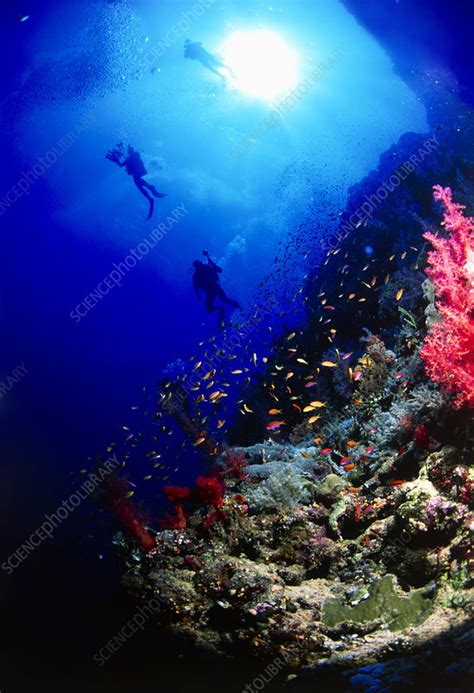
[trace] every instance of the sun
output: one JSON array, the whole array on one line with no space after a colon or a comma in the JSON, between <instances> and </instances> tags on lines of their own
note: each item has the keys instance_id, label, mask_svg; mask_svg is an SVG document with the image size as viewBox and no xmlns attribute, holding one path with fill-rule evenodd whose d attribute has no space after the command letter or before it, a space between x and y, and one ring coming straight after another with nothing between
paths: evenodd
<instances>
[{"instance_id":1,"label":"sun","mask_svg":"<svg viewBox=\"0 0 474 693\"><path fill-rule=\"evenodd\" d=\"M219 51L225 63L231 70L233 74L231 81L236 88L243 93L256 98L271 101L280 95L287 92L296 86L298 70L297 57L282 38L278 35L266 30L255 30L253 31L239 31L232 34L224 43Z\"/></svg>"}]
</instances>

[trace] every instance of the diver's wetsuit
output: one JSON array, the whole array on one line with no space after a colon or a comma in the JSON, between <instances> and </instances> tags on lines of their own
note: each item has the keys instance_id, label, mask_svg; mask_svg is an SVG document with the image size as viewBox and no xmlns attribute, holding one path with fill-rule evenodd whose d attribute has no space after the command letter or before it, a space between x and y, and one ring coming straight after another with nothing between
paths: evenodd
<instances>
[{"instance_id":1,"label":"diver's wetsuit","mask_svg":"<svg viewBox=\"0 0 474 693\"><path fill-rule=\"evenodd\" d=\"M118 165L125 168L128 174L132 176L135 184L139 190L148 200L150 204L149 214L147 218L149 219L153 216L154 202L152 197L146 192L145 188L148 188L156 198L163 198L165 195L157 191L155 187L143 179L143 176L147 174L147 171L139 154L136 150L132 150L124 161Z\"/></svg>"},{"instance_id":2,"label":"diver's wetsuit","mask_svg":"<svg viewBox=\"0 0 474 693\"><path fill-rule=\"evenodd\" d=\"M195 264L195 272L193 278L193 283L196 295L200 298L199 291L201 290L206 294L205 303L207 312L219 311L219 320L222 321L224 316L224 310L223 306L215 306L215 300L218 298L224 303L235 308L239 307L239 303L228 297L221 286L218 275L223 271L212 259L208 258L208 264L206 265L198 260Z\"/></svg>"},{"instance_id":3,"label":"diver's wetsuit","mask_svg":"<svg viewBox=\"0 0 474 693\"><path fill-rule=\"evenodd\" d=\"M164 198L166 195L157 191L155 187L142 178L148 173L138 152L130 146L128 148L128 156L122 161L120 160L123 155L120 148L113 150L107 154L107 158L115 163L122 168L125 167L126 171L132 178L139 191L144 195L149 202L150 207L147 219L152 218L154 207L154 200L146 191L147 187L156 198Z\"/></svg>"},{"instance_id":4,"label":"diver's wetsuit","mask_svg":"<svg viewBox=\"0 0 474 693\"><path fill-rule=\"evenodd\" d=\"M202 42L185 43L184 57L190 59L199 61L204 67L220 77L225 79L225 76L219 72L217 68L225 68L234 77L232 70L222 62L222 60L205 49Z\"/></svg>"}]
</instances>

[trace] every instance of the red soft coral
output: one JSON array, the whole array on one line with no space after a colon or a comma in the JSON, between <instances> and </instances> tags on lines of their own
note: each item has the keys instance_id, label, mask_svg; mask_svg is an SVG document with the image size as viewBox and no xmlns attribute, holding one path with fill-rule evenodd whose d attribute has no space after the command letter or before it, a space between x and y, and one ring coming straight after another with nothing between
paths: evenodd
<instances>
[{"instance_id":1,"label":"red soft coral","mask_svg":"<svg viewBox=\"0 0 474 693\"><path fill-rule=\"evenodd\" d=\"M222 507L224 490L223 484L220 479L214 476L209 477L199 476L196 480L194 489L193 489L197 502L201 505L210 506L214 508L218 508Z\"/></svg>"},{"instance_id":2,"label":"red soft coral","mask_svg":"<svg viewBox=\"0 0 474 693\"><path fill-rule=\"evenodd\" d=\"M451 189L435 185L434 190L434 197L442 203L445 209L444 218L444 225L448 233L447 237L439 237L432 233L426 233L424 237L432 243L434 249L428 255L428 267L426 272L435 287L436 307L442 317L441 321L432 325L420 352L425 362L425 369L432 380L439 383L446 390L455 394L454 404L457 409L463 405L474 406L474 291L473 283L474 275L474 219L463 215L464 207L453 202Z\"/></svg>"},{"instance_id":3,"label":"red soft coral","mask_svg":"<svg viewBox=\"0 0 474 693\"><path fill-rule=\"evenodd\" d=\"M168 501L172 503L185 500L189 498L191 494L191 489L185 486L171 485L167 485L163 487L163 491Z\"/></svg>"},{"instance_id":4,"label":"red soft coral","mask_svg":"<svg viewBox=\"0 0 474 693\"><path fill-rule=\"evenodd\" d=\"M423 450L428 450L431 442L431 438L424 424L420 424L414 431L414 441L417 447Z\"/></svg>"},{"instance_id":5,"label":"red soft coral","mask_svg":"<svg viewBox=\"0 0 474 693\"><path fill-rule=\"evenodd\" d=\"M223 474L227 477L235 478L236 480L241 481L245 479L247 475L245 471L245 468L247 464L247 460L244 451L238 451L229 448L225 452L224 460L225 458L226 467Z\"/></svg>"},{"instance_id":6,"label":"red soft coral","mask_svg":"<svg viewBox=\"0 0 474 693\"><path fill-rule=\"evenodd\" d=\"M173 509L173 513L168 513L160 522L161 527L165 529L170 529L185 530L187 527L187 514L182 503L176 503Z\"/></svg>"},{"instance_id":7,"label":"red soft coral","mask_svg":"<svg viewBox=\"0 0 474 693\"><path fill-rule=\"evenodd\" d=\"M115 477L110 477L104 482L103 486L105 493L105 501L108 506L114 513L117 518L124 527L138 542L144 551L148 552L156 547L156 542L154 538L146 529L138 511L134 504L127 496L128 487L124 481Z\"/></svg>"}]
</instances>

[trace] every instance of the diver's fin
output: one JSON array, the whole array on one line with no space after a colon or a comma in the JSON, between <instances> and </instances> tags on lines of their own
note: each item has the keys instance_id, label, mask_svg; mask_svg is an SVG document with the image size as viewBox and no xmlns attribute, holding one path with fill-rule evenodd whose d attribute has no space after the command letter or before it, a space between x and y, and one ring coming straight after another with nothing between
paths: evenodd
<instances>
[{"instance_id":1,"label":"diver's fin","mask_svg":"<svg viewBox=\"0 0 474 693\"><path fill-rule=\"evenodd\" d=\"M166 194L160 193L154 186L150 186L150 189L154 196L158 198L162 198L166 197Z\"/></svg>"},{"instance_id":2,"label":"diver's fin","mask_svg":"<svg viewBox=\"0 0 474 693\"><path fill-rule=\"evenodd\" d=\"M147 217L147 220L151 219L153 215L154 207L154 203L153 199L150 199L150 202L149 213Z\"/></svg>"}]
</instances>

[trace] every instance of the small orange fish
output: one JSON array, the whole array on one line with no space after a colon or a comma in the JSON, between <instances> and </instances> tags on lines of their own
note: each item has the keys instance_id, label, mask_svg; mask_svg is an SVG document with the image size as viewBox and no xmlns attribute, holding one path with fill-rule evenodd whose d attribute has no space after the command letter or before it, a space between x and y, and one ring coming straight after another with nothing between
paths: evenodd
<instances>
[{"instance_id":1,"label":"small orange fish","mask_svg":"<svg viewBox=\"0 0 474 693\"><path fill-rule=\"evenodd\" d=\"M321 445L323 441L322 440L320 437L316 437L313 441L319 445Z\"/></svg>"},{"instance_id":2,"label":"small orange fish","mask_svg":"<svg viewBox=\"0 0 474 693\"><path fill-rule=\"evenodd\" d=\"M357 502L355 510L354 517L355 522L359 522L360 521L361 513L361 503L359 502Z\"/></svg>"},{"instance_id":3,"label":"small orange fish","mask_svg":"<svg viewBox=\"0 0 474 693\"><path fill-rule=\"evenodd\" d=\"M352 463L347 465L346 464L345 469L344 467L345 471L350 471L356 467L356 465Z\"/></svg>"},{"instance_id":4,"label":"small orange fish","mask_svg":"<svg viewBox=\"0 0 474 693\"><path fill-rule=\"evenodd\" d=\"M273 408L268 411L268 414L273 415L281 414L282 412L282 410L277 409Z\"/></svg>"},{"instance_id":5,"label":"small orange fish","mask_svg":"<svg viewBox=\"0 0 474 693\"><path fill-rule=\"evenodd\" d=\"M325 448L320 451L320 454L331 454L333 450L331 449L333 448Z\"/></svg>"},{"instance_id":6,"label":"small orange fish","mask_svg":"<svg viewBox=\"0 0 474 693\"><path fill-rule=\"evenodd\" d=\"M404 480L392 480L390 483L391 486L398 486L403 484L407 482Z\"/></svg>"},{"instance_id":7,"label":"small orange fish","mask_svg":"<svg viewBox=\"0 0 474 693\"><path fill-rule=\"evenodd\" d=\"M351 447L356 447L361 444L359 443L361 442L357 442L353 440L348 440L346 444L347 446L353 448Z\"/></svg>"},{"instance_id":8,"label":"small orange fish","mask_svg":"<svg viewBox=\"0 0 474 693\"><path fill-rule=\"evenodd\" d=\"M311 458L311 455L303 451L299 454L301 454L301 456L307 459Z\"/></svg>"},{"instance_id":9,"label":"small orange fish","mask_svg":"<svg viewBox=\"0 0 474 693\"><path fill-rule=\"evenodd\" d=\"M270 422L266 427L266 429L272 431L277 429L286 423L282 420L283 421L278 421Z\"/></svg>"},{"instance_id":10,"label":"small orange fish","mask_svg":"<svg viewBox=\"0 0 474 693\"><path fill-rule=\"evenodd\" d=\"M327 367L337 367L337 364L331 361L323 361L321 365Z\"/></svg>"},{"instance_id":11,"label":"small orange fish","mask_svg":"<svg viewBox=\"0 0 474 693\"><path fill-rule=\"evenodd\" d=\"M398 301L402 298L404 291L404 289L402 288L398 290L395 297L396 301Z\"/></svg>"}]
</instances>

